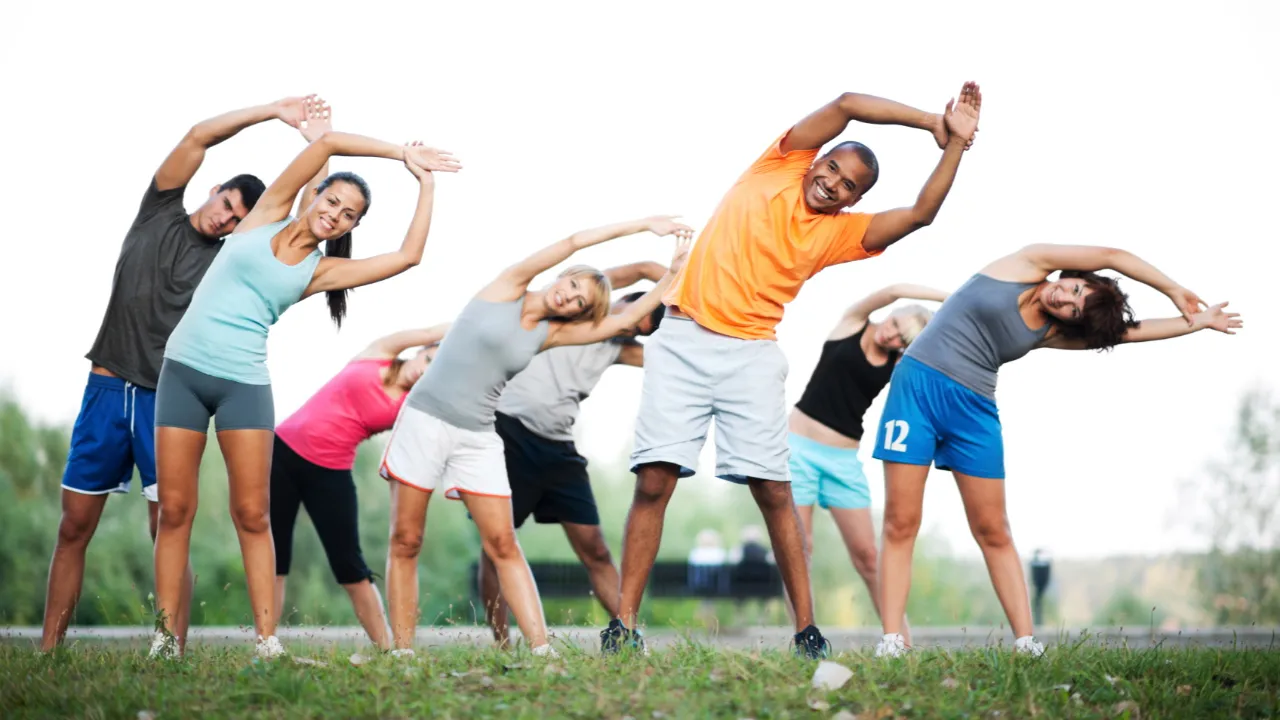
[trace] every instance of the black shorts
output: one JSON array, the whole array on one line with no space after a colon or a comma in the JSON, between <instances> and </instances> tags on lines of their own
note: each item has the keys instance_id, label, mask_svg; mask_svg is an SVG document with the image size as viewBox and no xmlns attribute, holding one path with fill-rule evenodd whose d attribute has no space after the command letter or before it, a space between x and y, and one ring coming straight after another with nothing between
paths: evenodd
<instances>
[{"instance_id":1,"label":"black shorts","mask_svg":"<svg viewBox=\"0 0 1280 720\"><path fill-rule=\"evenodd\" d=\"M574 443L546 439L530 431L517 419L498 413L495 424L497 432L503 440L507 472L511 490L514 525L519 528L531 514L538 524L557 524L563 522L586 525L599 525L599 517L587 470L587 460L577 452Z\"/></svg>"},{"instance_id":2,"label":"black shorts","mask_svg":"<svg viewBox=\"0 0 1280 720\"><path fill-rule=\"evenodd\" d=\"M364 560L359 541L358 510L355 485L351 470L330 469L315 464L302 457L277 436L274 443L270 482L270 519L275 550L277 575L288 575L291 566L293 531L300 505L305 506L325 550L333 575L339 584L347 585L371 579L373 574Z\"/></svg>"}]
</instances>

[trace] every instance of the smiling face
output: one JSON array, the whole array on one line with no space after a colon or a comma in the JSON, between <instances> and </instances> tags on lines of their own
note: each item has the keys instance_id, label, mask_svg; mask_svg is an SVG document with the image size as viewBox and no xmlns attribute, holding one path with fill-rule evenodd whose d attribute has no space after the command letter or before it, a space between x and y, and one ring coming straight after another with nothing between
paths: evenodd
<instances>
[{"instance_id":1,"label":"smiling face","mask_svg":"<svg viewBox=\"0 0 1280 720\"><path fill-rule=\"evenodd\" d=\"M216 239L231 234L237 225L249 212L244 203L240 189L223 190L219 185L212 190L209 198L191 216L192 223L197 232L210 239Z\"/></svg>"},{"instance_id":2,"label":"smiling face","mask_svg":"<svg viewBox=\"0 0 1280 720\"><path fill-rule=\"evenodd\" d=\"M598 323L608 314L610 288L608 279L599 270L586 266L575 266L566 270L549 286L543 292L543 300L546 316L569 321L577 321L590 319Z\"/></svg>"},{"instance_id":3,"label":"smiling face","mask_svg":"<svg viewBox=\"0 0 1280 720\"><path fill-rule=\"evenodd\" d=\"M1066 278L1043 284L1038 293L1039 301L1045 311L1055 318L1063 322L1072 324L1079 323L1084 313L1086 299L1094 290L1081 278Z\"/></svg>"},{"instance_id":4,"label":"smiling face","mask_svg":"<svg viewBox=\"0 0 1280 720\"><path fill-rule=\"evenodd\" d=\"M802 179L802 192L807 206L815 213L834 214L857 203L875 181L875 174L853 150L836 149L818 159Z\"/></svg>"},{"instance_id":5,"label":"smiling face","mask_svg":"<svg viewBox=\"0 0 1280 720\"><path fill-rule=\"evenodd\" d=\"M367 202L359 187L351 183L340 180L336 180L317 192L313 201L304 214L304 220L311 233L319 240L331 240L341 237L351 231L359 222L367 207Z\"/></svg>"}]
</instances>

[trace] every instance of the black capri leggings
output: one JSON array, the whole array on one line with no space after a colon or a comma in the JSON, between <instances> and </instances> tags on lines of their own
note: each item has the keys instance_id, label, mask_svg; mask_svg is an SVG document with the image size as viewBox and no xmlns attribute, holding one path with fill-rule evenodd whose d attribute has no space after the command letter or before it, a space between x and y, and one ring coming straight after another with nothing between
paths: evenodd
<instances>
[{"instance_id":1,"label":"black capri leggings","mask_svg":"<svg viewBox=\"0 0 1280 720\"><path fill-rule=\"evenodd\" d=\"M333 575L339 584L351 584L371 579L373 574L365 562L359 543L357 498L352 472L321 467L300 456L277 436L274 443L270 485L270 519L275 549L277 576L288 575L291 564L293 531L300 504L305 506L325 550Z\"/></svg>"}]
</instances>

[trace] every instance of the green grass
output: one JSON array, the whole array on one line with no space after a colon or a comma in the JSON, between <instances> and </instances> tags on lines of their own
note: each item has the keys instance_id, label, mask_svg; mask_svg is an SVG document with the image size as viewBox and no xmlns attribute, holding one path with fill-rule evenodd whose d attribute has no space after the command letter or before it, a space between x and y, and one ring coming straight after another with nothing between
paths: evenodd
<instances>
[{"instance_id":1,"label":"green grass","mask_svg":"<svg viewBox=\"0 0 1280 720\"><path fill-rule=\"evenodd\" d=\"M1273 717L1280 714L1280 652L1245 650L1123 650L1084 645L1055 647L1042 659L1011 656L1007 649L919 651L906 658L882 662L865 653L840 653L831 659L853 669L854 677L841 689L823 693L809 687L816 666L780 650L748 654L691 644L647 657L605 658L568 649L560 660L543 661L528 654L464 647L438 648L410 662L377 655L358 667L349 662L351 647L295 645L295 652L328 665L306 665L287 659L264 663L253 661L249 646L200 645L181 662L149 662L142 646L82 643L44 657L23 646L0 643L0 714L6 718L48 717L137 718L142 710L158 718L260 717L264 718L553 717L655 718L696 717L756 718L829 717L843 710L860 718L1163 717Z\"/></svg>"}]
</instances>

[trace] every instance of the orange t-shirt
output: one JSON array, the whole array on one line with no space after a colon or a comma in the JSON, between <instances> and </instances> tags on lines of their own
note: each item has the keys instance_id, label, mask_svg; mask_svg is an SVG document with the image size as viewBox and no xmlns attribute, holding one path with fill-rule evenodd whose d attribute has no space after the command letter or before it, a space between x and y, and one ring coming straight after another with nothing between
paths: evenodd
<instances>
[{"instance_id":1,"label":"orange t-shirt","mask_svg":"<svg viewBox=\"0 0 1280 720\"><path fill-rule=\"evenodd\" d=\"M868 258L880 253L865 251L861 242L874 214L856 213L822 214L811 211L803 199L802 182L819 150L794 150L784 154L779 147L785 133L741 176L725 196L691 250L688 259L662 300L668 305L677 307L702 326L717 333L744 339L776 339L774 329L783 316L783 306L795 298L805 281L827 266Z\"/></svg>"}]
</instances>

